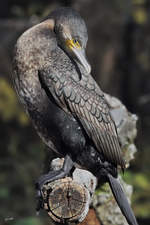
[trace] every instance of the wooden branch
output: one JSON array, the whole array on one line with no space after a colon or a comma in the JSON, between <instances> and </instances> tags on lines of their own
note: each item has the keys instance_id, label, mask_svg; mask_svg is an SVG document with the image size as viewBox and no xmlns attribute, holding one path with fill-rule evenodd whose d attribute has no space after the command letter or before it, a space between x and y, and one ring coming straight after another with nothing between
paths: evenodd
<instances>
[{"instance_id":1,"label":"wooden branch","mask_svg":"<svg viewBox=\"0 0 150 225\"><path fill-rule=\"evenodd\" d=\"M96 186L97 182L96 179L90 172L76 168L74 172L73 173L72 177L68 177L54 181L55 182L48 183L44 185L42 190L42 194L44 201L44 208L48 213L48 214L55 222L64 223L76 222L77 223L82 222L86 216L89 210L89 208ZM62 167L63 159L54 159L51 164L51 169L53 170L57 170L61 168Z\"/></svg>"},{"instance_id":2,"label":"wooden branch","mask_svg":"<svg viewBox=\"0 0 150 225\"><path fill-rule=\"evenodd\" d=\"M88 213L86 217L83 221L84 222L82 222L77 225L101 225L101 224L98 217L96 212L94 208L90 208Z\"/></svg>"}]
</instances>

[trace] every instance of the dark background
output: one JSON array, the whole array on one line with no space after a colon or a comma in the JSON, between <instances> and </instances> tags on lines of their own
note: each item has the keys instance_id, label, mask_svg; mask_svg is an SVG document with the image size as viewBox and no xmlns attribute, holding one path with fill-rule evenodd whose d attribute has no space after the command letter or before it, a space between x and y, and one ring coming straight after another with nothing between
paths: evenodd
<instances>
[{"instance_id":1,"label":"dark background","mask_svg":"<svg viewBox=\"0 0 150 225\"><path fill-rule=\"evenodd\" d=\"M131 166L125 174L126 181L134 186L134 194L132 200L133 208L137 218L141 225L150 224L150 139L149 135L150 131L150 0L144 0L69 0L64 1L56 0L1 0L0 3L0 154L0 225L6 224L17 225L39 225L48 224L47 215L43 214L39 217L35 216L34 182L40 174L42 170L45 153L44 146L31 125L30 121L23 111L22 107L19 103L13 88L12 61L14 44L21 33L33 24L37 23L46 16L54 9L59 6L70 6L78 10L85 20L88 27L89 35L87 54L92 67L92 73L104 91L118 97L127 107L130 112L137 114L139 118L138 125L138 135L136 141L138 152L136 155L136 159L131 162Z\"/></svg>"}]
</instances>

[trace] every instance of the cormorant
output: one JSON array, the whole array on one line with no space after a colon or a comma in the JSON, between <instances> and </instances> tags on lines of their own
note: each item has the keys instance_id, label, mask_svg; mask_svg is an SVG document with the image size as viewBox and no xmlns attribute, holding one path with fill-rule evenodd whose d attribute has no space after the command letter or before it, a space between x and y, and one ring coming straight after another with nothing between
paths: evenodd
<instances>
[{"instance_id":1,"label":"cormorant","mask_svg":"<svg viewBox=\"0 0 150 225\"><path fill-rule=\"evenodd\" d=\"M70 8L59 8L53 12L43 21L24 32L18 40L15 47L14 62L14 76L15 86L20 99L31 119L35 128L42 139L52 150L58 153L65 158L64 164L62 169L58 171L53 171L40 177L38 184L40 190L45 183L67 176L75 163L92 172L98 179L109 183L115 198L122 212L130 225L137 225L135 217L123 191L117 179L117 167L120 166L124 171L125 167L125 162L122 155L115 124L111 116L109 107L102 91L90 74L91 68L86 58L85 51L88 37L86 25L84 21L77 12Z\"/></svg>"}]
</instances>

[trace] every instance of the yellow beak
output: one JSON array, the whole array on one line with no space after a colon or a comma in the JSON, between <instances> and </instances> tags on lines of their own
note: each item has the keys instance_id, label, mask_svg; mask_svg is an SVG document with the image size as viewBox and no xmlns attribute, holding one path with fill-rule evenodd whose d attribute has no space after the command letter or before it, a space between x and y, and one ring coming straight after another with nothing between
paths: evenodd
<instances>
[{"instance_id":1,"label":"yellow beak","mask_svg":"<svg viewBox=\"0 0 150 225\"><path fill-rule=\"evenodd\" d=\"M84 68L89 75L91 71L91 67L87 60L85 55L85 51L84 50L80 48L81 49L73 48L72 49L72 50L74 54L75 55L77 60Z\"/></svg>"},{"instance_id":2,"label":"yellow beak","mask_svg":"<svg viewBox=\"0 0 150 225\"><path fill-rule=\"evenodd\" d=\"M77 42L74 44L73 40L67 40L66 44L67 46L71 51L71 52L75 59L77 61L82 65L88 74L90 74L91 70L91 67L86 58L85 52L84 49L83 50L78 42Z\"/></svg>"}]
</instances>

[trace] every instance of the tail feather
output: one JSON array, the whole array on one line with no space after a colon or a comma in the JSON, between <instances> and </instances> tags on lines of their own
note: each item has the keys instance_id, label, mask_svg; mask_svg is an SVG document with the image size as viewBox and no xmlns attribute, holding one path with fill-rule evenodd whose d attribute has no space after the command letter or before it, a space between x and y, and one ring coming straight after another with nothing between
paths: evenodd
<instances>
[{"instance_id":1,"label":"tail feather","mask_svg":"<svg viewBox=\"0 0 150 225\"><path fill-rule=\"evenodd\" d=\"M117 179L112 176L113 175L108 174L108 181L114 196L118 204L129 225L138 225L138 224L135 217L130 205L129 204L127 198L124 193L120 183L119 183Z\"/></svg>"}]
</instances>

